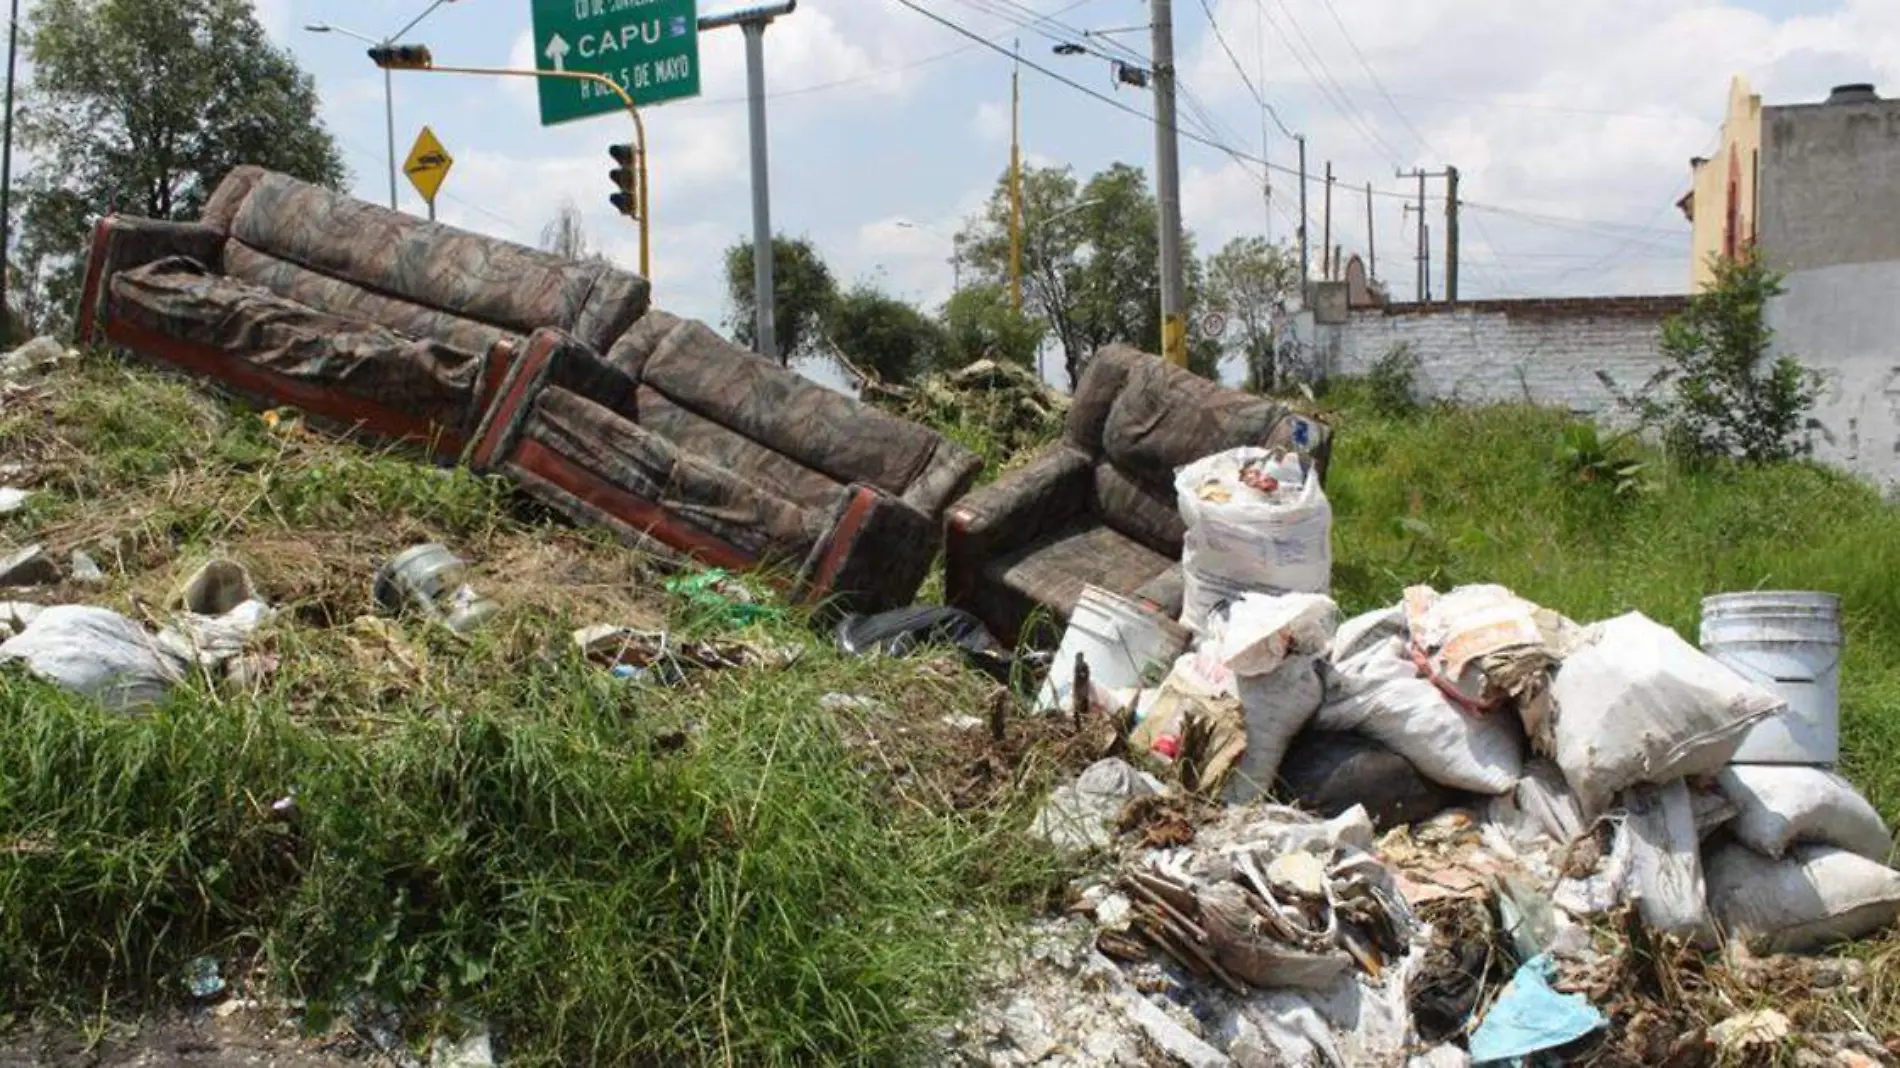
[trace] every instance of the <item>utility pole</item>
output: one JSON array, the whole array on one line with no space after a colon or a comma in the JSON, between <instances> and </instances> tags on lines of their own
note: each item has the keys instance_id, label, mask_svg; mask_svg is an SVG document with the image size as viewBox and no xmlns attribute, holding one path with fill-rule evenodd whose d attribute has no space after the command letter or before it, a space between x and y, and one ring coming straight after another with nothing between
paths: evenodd
<instances>
[{"instance_id":1,"label":"utility pole","mask_svg":"<svg viewBox=\"0 0 1900 1068\"><path fill-rule=\"evenodd\" d=\"M1332 164L1330 160L1326 162L1325 175L1325 187L1323 201L1323 235L1322 244L1323 266L1323 276L1326 281L1334 281L1336 267L1331 238L1332 208L1332 197L1334 182Z\"/></svg>"},{"instance_id":2,"label":"utility pole","mask_svg":"<svg viewBox=\"0 0 1900 1068\"><path fill-rule=\"evenodd\" d=\"M1459 225L1460 202L1459 197L1459 170L1454 166L1447 165L1445 172L1447 187L1447 202L1446 209L1447 223L1445 285L1447 303L1455 304L1458 300L1460 258L1459 253L1460 236Z\"/></svg>"},{"instance_id":3,"label":"utility pole","mask_svg":"<svg viewBox=\"0 0 1900 1068\"><path fill-rule=\"evenodd\" d=\"M1012 72L1012 129L1010 175L1011 213L1011 264L1012 306L1019 315L1023 307L1022 260L1023 244L1023 207L1020 139L1020 41L1016 43L1018 56Z\"/></svg>"},{"instance_id":4,"label":"utility pole","mask_svg":"<svg viewBox=\"0 0 1900 1068\"><path fill-rule=\"evenodd\" d=\"M697 28L701 32L738 24L744 34L746 51L754 233L755 335L757 352L776 362L782 362L776 340L773 230L771 224L763 37L766 28L775 18L793 13L797 0L787 0L731 13L699 18Z\"/></svg>"},{"instance_id":5,"label":"utility pole","mask_svg":"<svg viewBox=\"0 0 1900 1068\"><path fill-rule=\"evenodd\" d=\"M1296 138L1298 149L1298 165L1300 186L1299 205L1299 223L1298 228L1300 256L1300 276L1302 291L1302 302L1306 301L1306 294L1309 281L1309 261L1306 144L1305 136L1301 135Z\"/></svg>"},{"instance_id":6,"label":"utility pole","mask_svg":"<svg viewBox=\"0 0 1900 1068\"><path fill-rule=\"evenodd\" d=\"M5 94L4 147L0 149L0 335L4 335L7 344L14 344L18 339L11 336L12 318L8 301L11 264L10 246L11 232L10 222L11 164L19 14L19 0L12 0L8 42L7 67L7 81Z\"/></svg>"},{"instance_id":7,"label":"utility pole","mask_svg":"<svg viewBox=\"0 0 1900 1068\"><path fill-rule=\"evenodd\" d=\"M1176 80L1172 17L1172 0L1153 0L1152 48L1154 61L1156 157L1161 287L1162 346L1164 358L1177 366L1186 366L1186 303L1179 173L1179 151L1176 118Z\"/></svg>"},{"instance_id":8,"label":"utility pole","mask_svg":"<svg viewBox=\"0 0 1900 1068\"><path fill-rule=\"evenodd\" d=\"M1366 207L1368 260L1367 271L1368 282L1376 281L1377 276L1373 194L1371 182L1366 182Z\"/></svg>"}]
</instances>

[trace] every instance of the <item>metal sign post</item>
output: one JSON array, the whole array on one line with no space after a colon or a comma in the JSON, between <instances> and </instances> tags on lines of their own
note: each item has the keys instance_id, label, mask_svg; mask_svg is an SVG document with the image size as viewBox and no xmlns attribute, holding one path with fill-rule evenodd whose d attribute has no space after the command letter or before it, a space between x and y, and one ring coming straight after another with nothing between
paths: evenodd
<instances>
[{"instance_id":1,"label":"metal sign post","mask_svg":"<svg viewBox=\"0 0 1900 1068\"><path fill-rule=\"evenodd\" d=\"M773 234L770 218L769 171L763 61L763 39L765 28L773 19L795 11L796 0L788 1L701 19L697 26L702 31L737 25L744 31L747 61L752 177L755 275L755 346L759 354L776 361L782 359L776 344Z\"/></svg>"}]
</instances>

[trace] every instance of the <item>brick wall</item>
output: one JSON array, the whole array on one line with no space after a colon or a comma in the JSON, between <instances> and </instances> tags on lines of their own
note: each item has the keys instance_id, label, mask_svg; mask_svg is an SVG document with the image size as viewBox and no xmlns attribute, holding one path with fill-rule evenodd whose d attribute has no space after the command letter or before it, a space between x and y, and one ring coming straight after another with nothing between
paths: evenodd
<instances>
[{"instance_id":1,"label":"brick wall","mask_svg":"<svg viewBox=\"0 0 1900 1068\"><path fill-rule=\"evenodd\" d=\"M1474 301L1453 306L1404 304L1353 310L1344 325L1315 327L1318 354L1333 376L1362 375L1397 344L1408 343L1419 362L1417 381L1427 396L1467 403L1526 401L1615 419L1615 401L1597 375L1606 372L1623 390L1634 393L1662 367L1658 346L1662 321L1686 308L1685 297L1619 297Z\"/></svg>"}]
</instances>

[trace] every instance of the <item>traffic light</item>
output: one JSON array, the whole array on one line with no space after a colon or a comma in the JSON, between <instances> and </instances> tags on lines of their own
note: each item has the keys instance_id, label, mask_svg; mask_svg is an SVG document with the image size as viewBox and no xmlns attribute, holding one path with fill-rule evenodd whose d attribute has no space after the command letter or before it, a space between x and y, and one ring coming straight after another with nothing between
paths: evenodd
<instances>
[{"instance_id":1,"label":"traffic light","mask_svg":"<svg viewBox=\"0 0 1900 1068\"><path fill-rule=\"evenodd\" d=\"M618 190L609 197L612 204L621 214L636 219L639 213L638 186L638 173L635 165L636 151L634 145L626 143L610 145L609 153L616 165L610 172L610 178Z\"/></svg>"},{"instance_id":2,"label":"traffic light","mask_svg":"<svg viewBox=\"0 0 1900 1068\"><path fill-rule=\"evenodd\" d=\"M368 55L377 66L387 69L429 69L433 62L431 51L424 45L382 45L368 49Z\"/></svg>"}]
</instances>

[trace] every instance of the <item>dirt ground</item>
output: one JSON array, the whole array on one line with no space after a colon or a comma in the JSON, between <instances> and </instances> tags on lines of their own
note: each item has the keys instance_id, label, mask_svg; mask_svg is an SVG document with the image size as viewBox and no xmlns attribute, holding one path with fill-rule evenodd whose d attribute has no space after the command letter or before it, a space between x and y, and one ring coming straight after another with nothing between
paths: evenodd
<instances>
[{"instance_id":1,"label":"dirt ground","mask_svg":"<svg viewBox=\"0 0 1900 1068\"><path fill-rule=\"evenodd\" d=\"M397 1063L354 1036L304 1037L292 1026L282 1026L268 1013L239 1013L221 1017L212 1014L107 1026L105 1036L94 1038L76 1030L44 1028L17 1029L0 1035L0 1067L53 1066L60 1068L160 1068L164 1066L193 1066L197 1068L331 1068L391 1065Z\"/></svg>"}]
</instances>

